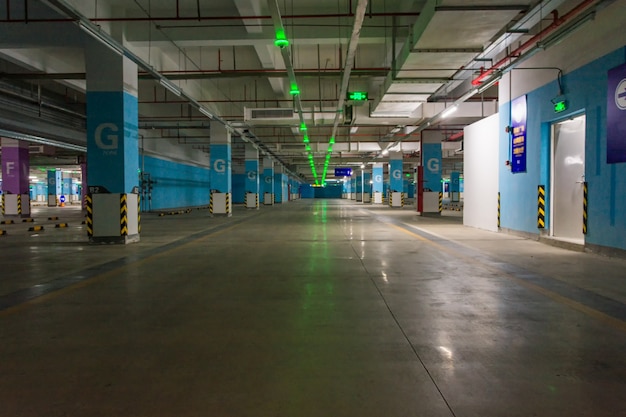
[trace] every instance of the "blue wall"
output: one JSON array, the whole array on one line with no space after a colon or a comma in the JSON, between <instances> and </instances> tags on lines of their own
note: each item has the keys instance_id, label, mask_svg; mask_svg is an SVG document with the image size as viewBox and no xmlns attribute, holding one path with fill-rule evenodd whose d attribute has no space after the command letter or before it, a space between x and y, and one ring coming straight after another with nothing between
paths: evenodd
<instances>
[{"instance_id":1,"label":"blue wall","mask_svg":"<svg viewBox=\"0 0 626 417\"><path fill-rule=\"evenodd\" d=\"M509 135L504 132L504 126L509 126L510 102L500 106L500 171L499 175L502 213L501 227L537 234L537 188L539 184L546 186L546 213L550 212L550 128L552 123L581 114L586 114L585 176L589 185L588 206L588 232L585 241L596 245L626 249L626 218L623 214L623 209L626 205L626 163L616 164L606 164L607 71L626 62L626 46L564 76L563 83L569 107L565 113L555 114L550 100L558 93L558 86L556 81L528 93L527 145L527 172L514 174L502 164L510 158ZM549 230L549 216L546 216L546 229Z\"/></svg>"},{"instance_id":2,"label":"blue wall","mask_svg":"<svg viewBox=\"0 0 626 417\"><path fill-rule=\"evenodd\" d=\"M147 156L144 156L144 172L150 175L152 180L157 182L153 185L152 194L152 210L199 206L206 206L209 204L210 182L209 169L192 166Z\"/></svg>"},{"instance_id":3,"label":"blue wall","mask_svg":"<svg viewBox=\"0 0 626 417\"><path fill-rule=\"evenodd\" d=\"M309 184L303 184L301 185L300 186L300 190L301 198L304 199L314 198L315 196L314 188Z\"/></svg>"},{"instance_id":4,"label":"blue wall","mask_svg":"<svg viewBox=\"0 0 626 417\"><path fill-rule=\"evenodd\" d=\"M232 198L234 204L241 204L245 203L245 189L247 174L232 174Z\"/></svg>"},{"instance_id":5,"label":"blue wall","mask_svg":"<svg viewBox=\"0 0 626 417\"><path fill-rule=\"evenodd\" d=\"M324 187L315 187L314 190L315 194L315 198L342 198L342 194L343 186L340 184L336 185L328 185Z\"/></svg>"}]
</instances>

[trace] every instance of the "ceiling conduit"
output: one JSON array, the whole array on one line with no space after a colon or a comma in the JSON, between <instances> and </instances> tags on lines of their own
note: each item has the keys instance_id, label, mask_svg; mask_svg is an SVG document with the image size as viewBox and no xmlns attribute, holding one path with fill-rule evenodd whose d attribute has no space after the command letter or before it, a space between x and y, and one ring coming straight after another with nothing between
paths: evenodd
<instances>
[{"instance_id":1,"label":"ceiling conduit","mask_svg":"<svg viewBox=\"0 0 626 417\"><path fill-rule=\"evenodd\" d=\"M325 160L322 177L322 184L324 184L330 159L332 154L332 149L339 124L341 113L342 115L344 102L349 85L351 71L354 64L354 60L367 7L369 1L365 0L359 0L357 6L352 33L345 60L342 82L339 94L339 99L335 116L333 127Z\"/></svg>"},{"instance_id":2,"label":"ceiling conduit","mask_svg":"<svg viewBox=\"0 0 626 417\"><path fill-rule=\"evenodd\" d=\"M559 18L557 9L552 11L553 19L552 23L501 59L491 67L483 72L476 78L472 81L472 85L476 86L481 84L483 81L510 61L519 57L522 53L535 44L540 41L546 36L554 31L559 27L581 13L586 9L595 3L601 3L601 0L585 0L579 4L563 16Z\"/></svg>"},{"instance_id":3,"label":"ceiling conduit","mask_svg":"<svg viewBox=\"0 0 626 417\"><path fill-rule=\"evenodd\" d=\"M127 58L149 74L165 88L182 98L186 99L192 107L211 120L214 120L224 125L230 133L240 136L243 141L253 144L256 147L267 153L269 149L254 139L249 137L240 129L235 128L228 122L212 112L204 106L197 100L181 89L160 73L151 65L135 54L98 26L93 23L90 19L83 15L64 0L40 0L54 9L59 11L69 17L87 34L111 49L113 51ZM297 176L282 161L278 160L284 167L287 172L293 176Z\"/></svg>"}]
</instances>

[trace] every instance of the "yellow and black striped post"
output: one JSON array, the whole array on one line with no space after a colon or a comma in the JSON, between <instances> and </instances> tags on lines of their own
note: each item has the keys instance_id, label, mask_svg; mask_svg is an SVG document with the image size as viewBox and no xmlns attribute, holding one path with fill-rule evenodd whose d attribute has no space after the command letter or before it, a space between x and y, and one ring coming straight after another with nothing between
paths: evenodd
<instances>
[{"instance_id":1,"label":"yellow and black striped post","mask_svg":"<svg viewBox=\"0 0 626 417\"><path fill-rule=\"evenodd\" d=\"M438 198L439 204L438 209L439 213L442 213L443 209L443 192L439 192L438 194Z\"/></svg>"},{"instance_id":2,"label":"yellow and black striped post","mask_svg":"<svg viewBox=\"0 0 626 417\"><path fill-rule=\"evenodd\" d=\"M501 196L500 192L498 192L497 199L497 227L500 228L501 222Z\"/></svg>"},{"instance_id":3,"label":"yellow and black striped post","mask_svg":"<svg viewBox=\"0 0 626 417\"><path fill-rule=\"evenodd\" d=\"M256 207L258 210L259 206L259 193L257 193L255 194L256 200Z\"/></svg>"},{"instance_id":4,"label":"yellow and black striped post","mask_svg":"<svg viewBox=\"0 0 626 417\"><path fill-rule=\"evenodd\" d=\"M5 195L3 192L2 197L2 215L6 214L5 213Z\"/></svg>"},{"instance_id":5,"label":"yellow and black striped post","mask_svg":"<svg viewBox=\"0 0 626 417\"><path fill-rule=\"evenodd\" d=\"M137 200L137 214L138 220L137 218L138 224L138 233L141 233L141 195L138 195Z\"/></svg>"},{"instance_id":6,"label":"yellow and black striped post","mask_svg":"<svg viewBox=\"0 0 626 417\"><path fill-rule=\"evenodd\" d=\"M587 234L588 211L588 183L584 181L583 186L583 234Z\"/></svg>"},{"instance_id":7,"label":"yellow and black striped post","mask_svg":"<svg viewBox=\"0 0 626 417\"><path fill-rule=\"evenodd\" d=\"M545 185L538 185L538 208L537 227L541 229L545 228Z\"/></svg>"},{"instance_id":8,"label":"yellow and black striped post","mask_svg":"<svg viewBox=\"0 0 626 417\"><path fill-rule=\"evenodd\" d=\"M213 214L214 209L213 202L213 193L210 194L210 199L209 210L210 214Z\"/></svg>"},{"instance_id":9,"label":"yellow and black striped post","mask_svg":"<svg viewBox=\"0 0 626 417\"><path fill-rule=\"evenodd\" d=\"M20 215L22 214L22 203L21 194L18 194L17 197L17 214Z\"/></svg>"},{"instance_id":10,"label":"yellow and black striped post","mask_svg":"<svg viewBox=\"0 0 626 417\"><path fill-rule=\"evenodd\" d=\"M87 213L86 224L87 233L88 237L92 237L93 235L93 203L92 196L91 194L87 194L85 198L86 204L86 209Z\"/></svg>"},{"instance_id":11,"label":"yellow and black striped post","mask_svg":"<svg viewBox=\"0 0 626 417\"><path fill-rule=\"evenodd\" d=\"M405 193L402 192L401 195L401 207L404 207L405 203Z\"/></svg>"},{"instance_id":12,"label":"yellow and black striped post","mask_svg":"<svg viewBox=\"0 0 626 417\"><path fill-rule=\"evenodd\" d=\"M120 236L128 236L128 215L127 198L126 194L121 194L120 197Z\"/></svg>"},{"instance_id":13,"label":"yellow and black striped post","mask_svg":"<svg viewBox=\"0 0 626 417\"><path fill-rule=\"evenodd\" d=\"M226 201L226 214L230 213L231 212L230 207L230 193L226 193L226 197L225 195Z\"/></svg>"}]
</instances>

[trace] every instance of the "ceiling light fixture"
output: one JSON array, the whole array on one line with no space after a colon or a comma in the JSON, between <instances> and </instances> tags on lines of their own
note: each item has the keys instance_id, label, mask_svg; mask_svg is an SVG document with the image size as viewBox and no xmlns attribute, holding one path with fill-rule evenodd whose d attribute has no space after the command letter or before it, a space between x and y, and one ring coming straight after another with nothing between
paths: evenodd
<instances>
[{"instance_id":1,"label":"ceiling light fixture","mask_svg":"<svg viewBox=\"0 0 626 417\"><path fill-rule=\"evenodd\" d=\"M458 106L457 103L446 109L441 113L441 118L445 118L449 116L458 110Z\"/></svg>"}]
</instances>

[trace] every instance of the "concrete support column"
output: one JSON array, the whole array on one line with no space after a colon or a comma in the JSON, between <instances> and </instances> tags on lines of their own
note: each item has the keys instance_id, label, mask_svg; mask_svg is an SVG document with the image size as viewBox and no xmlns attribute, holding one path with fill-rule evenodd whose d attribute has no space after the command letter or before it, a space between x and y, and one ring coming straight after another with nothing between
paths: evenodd
<instances>
[{"instance_id":1,"label":"concrete support column","mask_svg":"<svg viewBox=\"0 0 626 417\"><path fill-rule=\"evenodd\" d=\"M137 65L128 59L112 51L101 43L89 38L85 44L87 100L87 172L88 184L87 209L87 230L91 243L127 243L139 241L140 227L138 173L139 168L138 147L138 78Z\"/></svg>"},{"instance_id":2,"label":"concrete support column","mask_svg":"<svg viewBox=\"0 0 626 417\"><path fill-rule=\"evenodd\" d=\"M351 185L351 200L356 201L358 189L357 191L357 178L359 175L358 171L354 170L353 175L350 179Z\"/></svg>"},{"instance_id":3,"label":"concrete support column","mask_svg":"<svg viewBox=\"0 0 626 417\"><path fill-rule=\"evenodd\" d=\"M372 196L374 204L383 204L383 163L374 163L372 171Z\"/></svg>"},{"instance_id":4,"label":"concrete support column","mask_svg":"<svg viewBox=\"0 0 626 417\"><path fill-rule=\"evenodd\" d=\"M356 202L362 202L363 200L363 171L362 169L358 171L357 170L355 179L356 185L356 191L355 189L356 195L356 199L355 197Z\"/></svg>"},{"instance_id":5,"label":"concrete support column","mask_svg":"<svg viewBox=\"0 0 626 417\"><path fill-rule=\"evenodd\" d=\"M389 206L393 207L403 207L404 203L404 194L403 171L403 156L401 152L390 152L389 156L390 160L389 166L390 186L389 192L390 196Z\"/></svg>"},{"instance_id":6,"label":"concrete support column","mask_svg":"<svg viewBox=\"0 0 626 417\"><path fill-rule=\"evenodd\" d=\"M86 157L79 157L79 161L81 172L81 192L80 196L81 202L81 206L83 210L86 210L87 206L88 182L87 175L87 161Z\"/></svg>"},{"instance_id":7,"label":"concrete support column","mask_svg":"<svg viewBox=\"0 0 626 417\"><path fill-rule=\"evenodd\" d=\"M286 184L286 176L283 172L283 168L284 167L280 166L274 169L274 203L281 204L287 202L288 200L287 194L288 192Z\"/></svg>"},{"instance_id":8,"label":"concrete support column","mask_svg":"<svg viewBox=\"0 0 626 417\"><path fill-rule=\"evenodd\" d=\"M2 167L2 214L8 216L17 216L30 217L30 212L29 169L30 171L29 156L29 148L27 142L6 138L2 138L0 142L2 146L2 159L1 163Z\"/></svg>"},{"instance_id":9,"label":"concrete support column","mask_svg":"<svg viewBox=\"0 0 626 417\"><path fill-rule=\"evenodd\" d=\"M245 196L245 202L246 208L255 209L259 209L260 186L259 177L259 155L258 150L251 144L245 144L245 169L246 175L244 188Z\"/></svg>"},{"instance_id":10,"label":"concrete support column","mask_svg":"<svg viewBox=\"0 0 626 417\"><path fill-rule=\"evenodd\" d=\"M363 203L371 203L372 201L372 174L369 170L365 170L363 174Z\"/></svg>"},{"instance_id":11,"label":"concrete support column","mask_svg":"<svg viewBox=\"0 0 626 417\"><path fill-rule=\"evenodd\" d=\"M422 135L421 154L423 170L423 213L440 213L439 199L442 192L441 181L442 177L441 170L442 157L441 140L440 135L436 134L431 138L428 134Z\"/></svg>"},{"instance_id":12,"label":"concrete support column","mask_svg":"<svg viewBox=\"0 0 626 417\"><path fill-rule=\"evenodd\" d=\"M216 214L232 216L232 163L231 136L225 125L216 121L212 121L210 126L211 130L210 146L211 186L211 195L210 210L211 214Z\"/></svg>"},{"instance_id":13,"label":"concrete support column","mask_svg":"<svg viewBox=\"0 0 626 417\"><path fill-rule=\"evenodd\" d=\"M59 198L62 194L62 172L59 170L48 170L47 173L48 193L47 191L48 199L47 203L48 207L56 207L58 204Z\"/></svg>"},{"instance_id":14,"label":"concrete support column","mask_svg":"<svg viewBox=\"0 0 626 417\"><path fill-rule=\"evenodd\" d=\"M274 165L272 159L269 157L265 157L263 161L263 168L264 166L263 175L263 191L264 195L263 202L264 205L274 205Z\"/></svg>"}]
</instances>

